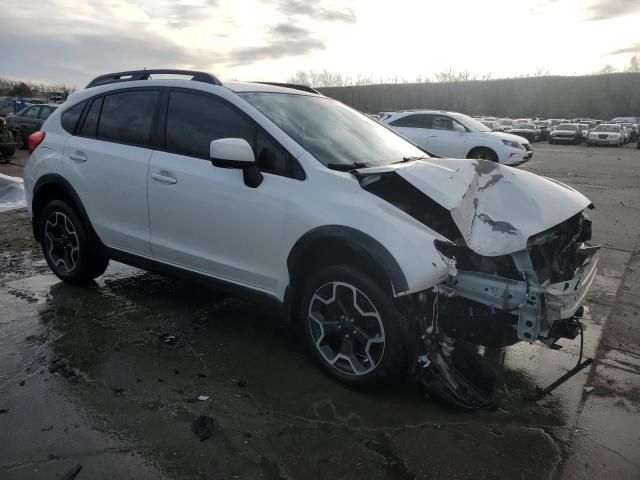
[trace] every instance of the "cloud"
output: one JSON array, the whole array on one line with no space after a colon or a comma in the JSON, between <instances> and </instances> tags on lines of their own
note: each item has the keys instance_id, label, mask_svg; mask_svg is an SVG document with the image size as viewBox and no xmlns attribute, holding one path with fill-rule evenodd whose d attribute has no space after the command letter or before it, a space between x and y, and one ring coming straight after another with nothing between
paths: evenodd
<instances>
[{"instance_id":1,"label":"cloud","mask_svg":"<svg viewBox=\"0 0 640 480\"><path fill-rule=\"evenodd\" d=\"M586 19L590 21L595 21L604 20L636 14L640 12L640 3L636 0L593 0L586 10L587 15Z\"/></svg>"},{"instance_id":2,"label":"cloud","mask_svg":"<svg viewBox=\"0 0 640 480\"><path fill-rule=\"evenodd\" d=\"M227 65L234 66L249 64L263 60L270 59L276 59L293 56L297 56L325 48L325 42L315 37L313 32L304 28L292 24L284 23L280 23L268 29L266 44L261 46L252 46L235 49L227 56Z\"/></svg>"},{"instance_id":3,"label":"cloud","mask_svg":"<svg viewBox=\"0 0 640 480\"><path fill-rule=\"evenodd\" d=\"M623 54L632 53L632 54L636 54L640 53L640 41L636 41L636 42L625 47L622 47L607 53L604 56Z\"/></svg>"},{"instance_id":4,"label":"cloud","mask_svg":"<svg viewBox=\"0 0 640 480\"><path fill-rule=\"evenodd\" d=\"M325 2L319 1L313 2L309 0L271 0L267 2L273 5L282 13L287 16L296 16L307 17L313 20L322 21L336 21L348 23L356 23L356 16L352 8L346 7L339 7L334 5L330 5Z\"/></svg>"}]
</instances>

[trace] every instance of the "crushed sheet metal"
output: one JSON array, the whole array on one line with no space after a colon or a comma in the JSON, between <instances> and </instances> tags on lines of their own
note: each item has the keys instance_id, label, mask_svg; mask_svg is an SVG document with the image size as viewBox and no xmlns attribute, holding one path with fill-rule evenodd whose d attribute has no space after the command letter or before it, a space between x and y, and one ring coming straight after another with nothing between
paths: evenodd
<instances>
[{"instance_id":1,"label":"crushed sheet metal","mask_svg":"<svg viewBox=\"0 0 640 480\"><path fill-rule=\"evenodd\" d=\"M479 255L492 256L508 254L525 249L529 237L557 225L586 208L592 203L583 195L560 182L550 180L532 173L485 160L432 158L428 160L364 169L363 173L394 171L435 201L449 210L468 247Z\"/></svg>"},{"instance_id":2,"label":"crushed sheet metal","mask_svg":"<svg viewBox=\"0 0 640 480\"><path fill-rule=\"evenodd\" d=\"M6 212L8 211L27 207L24 189L24 184L22 178L8 176L0 173L0 212Z\"/></svg>"}]
</instances>

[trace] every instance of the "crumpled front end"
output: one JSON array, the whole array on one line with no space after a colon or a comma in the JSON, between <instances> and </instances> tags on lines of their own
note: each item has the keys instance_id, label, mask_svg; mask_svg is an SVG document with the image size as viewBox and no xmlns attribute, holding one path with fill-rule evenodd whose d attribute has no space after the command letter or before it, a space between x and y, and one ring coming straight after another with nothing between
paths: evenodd
<instances>
[{"instance_id":1,"label":"crumpled front end","mask_svg":"<svg viewBox=\"0 0 640 480\"><path fill-rule=\"evenodd\" d=\"M501 365L495 356L491 359L479 354L479 346L485 347L484 352L494 352L520 341L540 341L552 346L559 338L575 338L580 330L581 306L596 276L599 247L591 244L591 222L584 211L592 203L577 191L558 182L490 162L436 159L399 168L361 170L355 174L364 189L388 201L433 231L432 241L448 271L447 280L410 294L405 300L417 324L416 364L413 372L430 390L451 403L466 408L492 407L495 402L495 387Z\"/></svg>"}]
</instances>

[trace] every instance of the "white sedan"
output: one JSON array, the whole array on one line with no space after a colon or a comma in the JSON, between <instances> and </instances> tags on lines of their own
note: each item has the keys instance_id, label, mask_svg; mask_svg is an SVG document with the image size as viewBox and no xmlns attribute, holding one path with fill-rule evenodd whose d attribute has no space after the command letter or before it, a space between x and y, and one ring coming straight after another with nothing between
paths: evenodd
<instances>
[{"instance_id":1,"label":"white sedan","mask_svg":"<svg viewBox=\"0 0 640 480\"><path fill-rule=\"evenodd\" d=\"M481 158L507 165L517 165L525 162L533 157L533 149L529 141L522 137L515 135L493 131L481 122L461 113L431 110L409 110L392 113L380 120L415 144L440 157L457 158Z\"/></svg>"},{"instance_id":2,"label":"white sedan","mask_svg":"<svg viewBox=\"0 0 640 480\"><path fill-rule=\"evenodd\" d=\"M600 124L588 135L587 142L587 146L598 145L611 145L620 146L625 143L624 135L620 125L616 124Z\"/></svg>"}]
</instances>

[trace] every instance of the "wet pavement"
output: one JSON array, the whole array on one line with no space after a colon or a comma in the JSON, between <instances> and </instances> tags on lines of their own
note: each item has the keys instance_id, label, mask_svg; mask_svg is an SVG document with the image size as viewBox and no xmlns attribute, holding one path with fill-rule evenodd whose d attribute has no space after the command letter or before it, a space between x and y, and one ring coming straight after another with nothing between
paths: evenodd
<instances>
[{"instance_id":1,"label":"wet pavement","mask_svg":"<svg viewBox=\"0 0 640 480\"><path fill-rule=\"evenodd\" d=\"M640 478L640 333L637 294L640 287L639 219L640 152L631 148L607 149L537 144L535 158L522 168L564 181L587 194L598 208L589 214L594 222L594 240L604 245L598 276L587 304L585 354L597 362L537 404L525 399L537 386L548 384L577 363L577 341L560 341L564 348L556 351L537 345L523 344L507 349L505 383L499 394L500 408L495 412L462 413L427 397L419 386L405 383L380 391L363 392L350 389L325 376L301 346L297 333L284 328L275 313L263 306L232 298L196 286L116 264L89 289L74 288L59 281L49 271L34 241L24 210L0 215L0 479L52 479L81 467L76 479L127 478L266 478L384 478L393 479L434 478ZM202 442L192 430L193 420L201 416L210 417L210 437Z\"/></svg>"}]
</instances>

